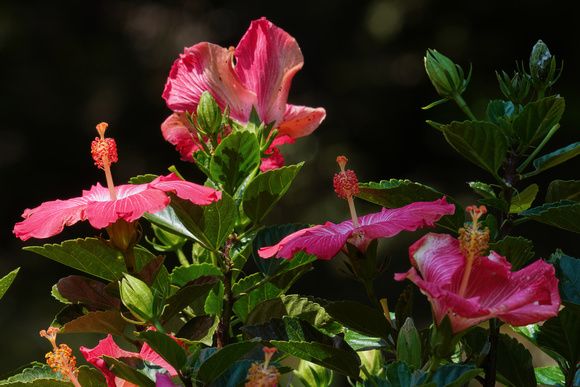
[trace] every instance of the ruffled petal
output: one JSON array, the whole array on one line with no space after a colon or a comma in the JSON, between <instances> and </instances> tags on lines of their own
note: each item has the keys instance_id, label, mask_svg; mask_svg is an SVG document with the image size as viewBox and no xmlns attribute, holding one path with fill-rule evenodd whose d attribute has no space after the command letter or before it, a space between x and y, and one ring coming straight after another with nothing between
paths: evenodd
<instances>
[{"instance_id":1,"label":"ruffled petal","mask_svg":"<svg viewBox=\"0 0 580 387\"><path fill-rule=\"evenodd\" d=\"M227 104L230 109L230 117L242 124L247 123L253 105L257 105L257 98L255 93L246 87L233 70L232 54L229 50L216 45L204 42L185 49L184 53L175 62L171 70L162 96L166 101L169 108L176 112L191 112L195 113L201 96L204 91L209 91L219 106L224 109Z\"/></svg>"},{"instance_id":2,"label":"ruffled petal","mask_svg":"<svg viewBox=\"0 0 580 387\"><path fill-rule=\"evenodd\" d=\"M313 227L300 230L289 235L274 246L262 248L258 250L258 254L263 258L268 258L273 256L290 259L295 254L300 251L304 251L308 254L316 255L318 259L330 259L336 255L342 248L353 231L352 221L347 221L337 225L329 222L324 225L318 225Z\"/></svg>"},{"instance_id":3,"label":"ruffled petal","mask_svg":"<svg viewBox=\"0 0 580 387\"><path fill-rule=\"evenodd\" d=\"M281 122L277 126L278 132L278 136L282 136L287 135L294 139L311 134L321 123L326 118L326 111L322 108L313 108L288 104L286 106L286 111Z\"/></svg>"},{"instance_id":4,"label":"ruffled petal","mask_svg":"<svg viewBox=\"0 0 580 387\"><path fill-rule=\"evenodd\" d=\"M148 185L130 185L115 186L117 200L112 201L108 195L108 190L102 188L99 190L91 189L84 197L90 200L86 210L86 217L93 227L100 229L105 227L121 218L129 222L137 220L146 212L151 213L155 213L165 208L169 204L170 199L163 191L153 188Z\"/></svg>"},{"instance_id":5,"label":"ruffled petal","mask_svg":"<svg viewBox=\"0 0 580 387\"><path fill-rule=\"evenodd\" d=\"M47 238L59 234L63 229L65 225L69 226L86 219L86 215L85 210L89 200L82 197L65 200L57 200L44 203L33 209L26 209L22 216L26 219L16 224L13 231L16 236L24 241L30 238Z\"/></svg>"},{"instance_id":6,"label":"ruffled petal","mask_svg":"<svg viewBox=\"0 0 580 387\"><path fill-rule=\"evenodd\" d=\"M180 154L183 161L187 161L194 162L192 154L200 148L197 139L197 135L194 128L189 121L185 113L173 113L162 123L161 128L164 139L174 145Z\"/></svg>"},{"instance_id":7,"label":"ruffled petal","mask_svg":"<svg viewBox=\"0 0 580 387\"><path fill-rule=\"evenodd\" d=\"M152 181L149 186L165 192L174 192L179 197L190 201L198 205L207 205L213 202L221 199L222 191L217 191L211 187L207 187L183 180L173 173L166 176L161 176Z\"/></svg>"},{"instance_id":8,"label":"ruffled petal","mask_svg":"<svg viewBox=\"0 0 580 387\"><path fill-rule=\"evenodd\" d=\"M235 50L236 64L234 70L247 89L256 93L257 98L256 110L261 120L266 123L276 122L276 126L280 124L286 112L286 104L292 79L295 74L303 66L303 56L295 39L283 30L275 26L265 18L261 18L252 22L249 28Z\"/></svg>"}]
</instances>

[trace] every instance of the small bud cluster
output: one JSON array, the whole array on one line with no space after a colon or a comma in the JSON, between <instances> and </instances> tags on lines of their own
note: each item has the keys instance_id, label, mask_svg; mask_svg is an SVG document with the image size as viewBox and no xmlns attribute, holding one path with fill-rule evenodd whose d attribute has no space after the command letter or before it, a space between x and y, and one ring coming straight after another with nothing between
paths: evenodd
<instances>
[{"instance_id":1,"label":"small bud cluster","mask_svg":"<svg viewBox=\"0 0 580 387\"><path fill-rule=\"evenodd\" d=\"M459 230L459 237L461 252L468 257L475 257L480 256L488 249L489 235L489 230L486 226L485 230L480 228L481 224L478 222L480 217L487 212L486 208L483 205L478 208L475 206L466 207L466 211L470 212L473 221L471 227L467 226Z\"/></svg>"},{"instance_id":2,"label":"small bud cluster","mask_svg":"<svg viewBox=\"0 0 580 387\"><path fill-rule=\"evenodd\" d=\"M244 385L247 387L276 387L280 374L275 366L269 366L269 363L273 355L276 351L276 348L269 348L265 347L263 348L265 355L265 362L261 364L255 362L248 371L249 373L247 378L248 382Z\"/></svg>"},{"instance_id":3,"label":"small bud cluster","mask_svg":"<svg viewBox=\"0 0 580 387\"><path fill-rule=\"evenodd\" d=\"M344 170L347 160L345 156L339 156L337 159L342 171L335 175L333 179L335 190L339 197L346 199L350 197L358 195L360 192L358 184L358 180L355 173L351 170Z\"/></svg>"},{"instance_id":4,"label":"small bud cluster","mask_svg":"<svg viewBox=\"0 0 580 387\"><path fill-rule=\"evenodd\" d=\"M51 327L47 330L42 330L40 333L41 336L47 338L51 343L53 347L53 351L46 353L47 364L52 368L53 372L60 372L65 380L71 380L75 385L79 385L75 375L79 372L76 367L76 360L75 356L72 356L72 350L67 344L56 345L56 336L59 330L59 328Z\"/></svg>"}]
</instances>

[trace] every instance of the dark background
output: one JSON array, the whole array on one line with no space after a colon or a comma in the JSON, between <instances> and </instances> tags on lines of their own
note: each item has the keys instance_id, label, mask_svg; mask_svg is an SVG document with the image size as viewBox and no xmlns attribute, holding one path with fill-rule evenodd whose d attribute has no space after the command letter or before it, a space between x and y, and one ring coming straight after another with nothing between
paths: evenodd
<instances>
[{"instance_id":1,"label":"dark background","mask_svg":"<svg viewBox=\"0 0 580 387\"><path fill-rule=\"evenodd\" d=\"M0 151L1 187L0 214L0 277L20 266L20 273L0 304L0 375L32 360L42 361L50 346L37 332L48 327L62 305L50 295L51 286L64 276L79 273L20 248L99 234L87 224L78 224L49 240L21 242L11 232L24 209L35 207L44 201L74 197L98 181L104 184L104 175L91 164L90 143L96 135L95 125L104 120L109 123L108 135L117 139L120 161L112 167L116 184L123 184L132 176L145 173L164 174L173 163L186 177L202 182L194 166L180 161L177 151L161 137L160 124L170 113L161 96L171 65L185 47L205 40L225 46L236 46L252 20L264 16L296 38L305 57L305 67L295 75L288 102L327 109L327 118L314 134L282 149L288 163L307 161L292 187L265 224L339 222L348 218L347 204L334 195L332 185L336 155L347 155L361 182L401 177L427 184L468 205L476 202L465 182L475 180L489 181L488 176L452 152L440 134L425 123L426 118L441 122L466 119L453 103L448 103L425 112L419 108L439 99L423 71L423 57L427 48L436 48L467 70L473 64L473 79L464 96L477 117L483 117L488 100L502 98L493 71L504 70L511 75L517 60L527 62L532 47L539 38L547 43L552 53L565 61L564 75L551 92L563 94L568 105L559 132L546 148L546 153L578 140L580 47L577 8L571 1L488 1L368 0L226 1L193 0L160 2L112 1L0 1ZM366 302L363 288L340 272L341 257L316 263L316 270L306 275L297 283L293 291L331 299L357 299ZM404 284L393 282L392 275L410 268L406 249L420 234L403 234L382 244L382 249L392 257L391 268L377 283L377 295L388 298L392 308ZM527 223L520 232L535 235L537 256L547 257L558 247L570 255L580 257L576 234ZM554 178L578 180L579 160L550 170ZM58 342L67 341L79 358L78 345L93 346L101 336L94 334L82 339L68 334ZM358 201L359 216L380 209ZM416 291L418 313L428 310L423 297ZM533 179L541 185L540 200L545 193L546 180Z\"/></svg>"}]
</instances>

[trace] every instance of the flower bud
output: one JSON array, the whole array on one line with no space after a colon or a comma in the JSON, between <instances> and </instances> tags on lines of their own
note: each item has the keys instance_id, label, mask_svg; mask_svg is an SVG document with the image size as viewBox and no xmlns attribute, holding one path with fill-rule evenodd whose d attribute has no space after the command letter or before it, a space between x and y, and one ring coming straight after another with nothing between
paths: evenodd
<instances>
[{"instance_id":1,"label":"flower bud","mask_svg":"<svg viewBox=\"0 0 580 387\"><path fill-rule=\"evenodd\" d=\"M382 363L383 358L380 350L374 349L372 350L362 351L358 352L359 356L361 360L361 364L365 366L369 373L371 375L379 377L383 376L384 369ZM366 375L361 375L362 379L366 379Z\"/></svg>"},{"instance_id":2,"label":"flower bud","mask_svg":"<svg viewBox=\"0 0 580 387\"><path fill-rule=\"evenodd\" d=\"M465 91L471 75L471 69L467 79L464 79L464 73L461 67L453 63L450 59L434 50L429 49L424 59L426 71L438 94L446 98L451 98L456 94L461 94Z\"/></svg>"},{"instance_id":3,"label":"flower bud","mask_svg":"<svg viewBox=\"0 0 580 387\"><path fill-rule=\"evenodd\" d=\"M156 317L154 312L155 306L154 298L150 288L141 280L128 274L124 274L124 278L120 281L120 289L121 301L138 320L144 323L152 320Z\"/></svg>"},{"instance_id":4,"label":"flower bud","mask_svg":"<svg viewBox=\"0 0 580 387\"><path fill-rule=\"evenodd\" d=\"M546 44L541 41L543 40L539 40L534 46L531 53L529 63L530 70L530 74L533 80L541 82L545 82L550 70L551 60L552 62L552 56Z\"/></svg>"},{"instance_id":5,"label":"flower bud","mask_svg":"<svg viewBox=\"0 0 580 387\"><path fill-rule=\"evenodd\" d=\"M198 128L202 134L207 136L220 131L222 124L222 112L219 106L208 91L204 91L201 96L197 110L197 117L196 117Z\"/></svg>"},{"instance_id":6,"label":"flower bud","mask_svg":"<svg viewBox=\"0 0 580 387\"><path fill-rule=\"evenodd\" d=\"M517 105L517 104L521 104L528 94L530 89L530 84L527 78L520 75L517 71L511 79L503 70L501 75L496 71L496 76L498 80L502 93L512 102Z\"/></svg>"},{"instance_id":7,"label":"flower bud","mask_svg":"<svg viewBox=\"0 0 580 387\"><path fill-rule=\"evenodd\" d=\"M412 318L408 317L401 328L397 340L397 360L401 360L404 361L416 370L420 369L422 364L421 345L421 340L418 332L413 322Z\"/></svg>"},{"instance_id":8,"label":"flower bud","mask_svg":"<svg viewBox=\"0 0 580 387\"><path fill-rule=\"evenodd\" d=\"M333 378L333 372L327 368L301 359L297 372L295 369L294 373L300 380L304 385L308 387L323 386L330 386Z\"/></svg>"}]
</instances>

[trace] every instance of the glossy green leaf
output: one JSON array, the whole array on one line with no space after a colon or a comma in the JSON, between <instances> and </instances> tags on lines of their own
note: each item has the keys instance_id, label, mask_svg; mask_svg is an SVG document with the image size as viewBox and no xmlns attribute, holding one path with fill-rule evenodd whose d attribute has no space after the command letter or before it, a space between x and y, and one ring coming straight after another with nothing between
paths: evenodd
<instances>
[{"instance_id":1,"label":"glossy green leaf","mask_svg":"<svg viewBox=\"0 0 580 387\"><path fill-rule=\"evenodd\" d=\"M182 287L174 294L165 300L165 307L162 319L167 320L176 315L182 310L197 301L204 303L210 292L216 286L217 278L210 278L207 282L199 284L192 284Z\"/></svg>"},{"instance_id":2,"label":"glossy green leaf","mask_svg":"<svg viewBox=\"0 0 580 387\"><path fill-rule=\"evenodd\" d=\"M561 200L567 200L571 201L580 202L580 180L571 180L567 181L561 180L553 180L549 185L546 196L546 203L557 202Z\"/></svg>"},{"instance_id":3,"label":"glossy green leaf","mask_svg":"<svg viewBox=\"0 0 580 387\"><path fill-rule=\"evenodd\" d=\"M236 343L230 344L214 352L200 365L197 375L197 379L201 381L207 385L216 379L244 355L260 343L256 341L244 341Z\"/></svg>"},{"instance_id":4,"label":"glossy green leaf","mask_svg":"<svg viewBox=\"0 0 580 387\"><path fill-rule=\"evenodd\" d=\"M372 337L379 337L387 341L393 341L389 336L394 333L389 322L382 313L375 309L354 301L334 301L324 307L328 314L336 320L348 328Z\"/></svg>"},{"instance_id":5,"label":"glossy green leaf","mask_svg":"<svg viewBox=\"0 0 580 387\"><path fill-rule=\"evenodd\" d=\"M217 276L221 277L223 274L220 269L215 266L207 263L203 263L199 264L192 265L185 267L181 266L177 267L172 271L171 276L171 283L177 286L181 287L190 282L200 277L205 276Z\"/></svg>"},{"instance_id":6,"label":"glossy green leaf","mask_svg":"<svg viewBox=\"0 0 580 387\"><path fill-rule=\"evenodd\" d=\"M577 233L580 233L580 203L567 200L562 200L556 203L547 203L539 207L532 208L519 214L534 220L570 231Z\"/></svg>"},{"instance_id":7,"label":"glossy green leaf","mask_svg":"<svg viewBox=\"0 0 580 387\"><path fill-rule=\"evenodd\" d=\"M169 206L164 209L154 214L144 213L143 217L153 224L162 229L169 232L192 241L200 241L195 235L190 232L177 215L176 211L170 206Z\"/></svg>"},{"instance_id":8,"label":"glossy green leaf","mask_svg":"<svg viewBox=\"0 0 580 387\"><path fill-rule=\"evenodd\" d=\"M343 328L344 334L344 339L347 343L350 346L356 351L366 351L376 349L382 349L388 347L388 343L384 339L377 337L373 337L365 335L353 330L347 328Z\"/></svg>"},{"instance_id":9,"label":"glossy green leaf","mask_svg":"<svg viewBox=\"0 0 580 387\"><path fill-rule=\"evenodd\" d=\"M560 294L563 301L568 301L580 305L580 260L566 255L562 253L557 253L552 255L550 261L554 266L556 270L556 276L559 281Z\"/></svg>"},{"instance_id":10,"label":"glossy green leaf","mask_svg":"<svg viewBox=\"0 0 580 387\"><path fill-rule=\"evenodd\" d=\"M437 386L452 387L460 387L480 374L483 370L471 365L446 364L439 367L431 381L437 383Z\"/></svg>"},{"instance_id":11,"label":"glossy green leaf","mask_svg":"<svg viewBox=\"0 0 580 387\"><path fill-rule=\"evenodd\" d=\"M513 125L514 132L519 139L519 143L525 148L542 139L559 121L565 109L565 103L564 98L557 96L552 96L533 102L526 105L514 120Z\"/></svg>"},{"instance_id":12,"label":"glossy green leaf","mask_svg":"<svg viewBox=\"0 0 580 387\"><path fill-rule=\"evenodd\" d=\"M176 335L179 339L184 339L190 342L197 342L205 344L207 346L211 346L213 342L213 336L219 324L219 317L216 315L201 315L193 318L183 325Z\"/></svg>"},{"instance_id":13,"label":"glossy green leaf","mask_svg":"<svg viewBox=\"0 0 580 387\"><path fill-rule=\"evenodd\" d=\"M448 143L458 152L463 156L478 166L491 173L492 175L497 176L497 172L504 160L508 149L508 145L505 137L498 126L488 122L478 121L465 121L463 122L453 122L443 127L443 133Z\"/></svg>"},{"instance_id":14,"label":"glossy green leaf","mask_svg":"<svg viewBox=\"0 0 580 387\"><path fill-rule=\"evenodd\" d=\"M538 158L533 161L533 164L535 168L534 174L539 173L565 162L574 157L580 155L580 142L576 142L566 147L562 148Z\"/></svg>"},{"instance_id":15,"label":"glossy green leaf","mask_svg":"<svg viewBox=\"0 0 580 387\"><path fill-rule=\"evenodd\" d=\"M539 190L538 184L532 184L527 187L521 192L514 196L511 201L509 209L509 213L518 213L526 210L530 208Z\"/></svg>"},{"instance_id":16,"label":"glossy green leaf","mask_svg":"<svg viewBox=\"0 0 580 387\"><path fill-rule=\"evenodd\" d=\"M534 369L536 380L539 383L543 385L552 386L564 387L565 377L560 367L556 366L547 366L545 367L538 367Z\"/></svg>"},{"instance_id":17,"label":"glossy green leaf","mask_svg":"<svg viewBox=\"0 0 580 387\"><path fill-rule=\"evenodd\" d=\"M232 232L236 221L237 209L235 202L230 196L223 192L221 200L214 202L209 205L203 207L203 225L202 230L214 248L220 248L228 238Z\"/></svg>"},{"instance_id":18,"label":"glossy green leaf","mask_svg":"<svg viewBox=\"0 0 580 387\"><path fill-rule=\"evenodd\" d=\"M407 180L390 179L377 182L363 183L359 184L360 192L357 197L370 202L390 209L395 208L399 208L414 202L425 201L434 201L445 197L445 195L427 186ZM455 232L462 227L465 219L465 214L462 208L456 201L447 196L447 202L455 205L455 211L453 215L447 215L442 217L437 224L449 230Z\"/></svg>"},{"instance_id":19,"label":"glossy green leaf","mask_svg":"<svg viewBox=\"0 0 580 387\"><path fill-rule=\"evenodd\" d=\"M271 283L266 283L247 294L239 298L234 304L233 311L244 323L249 313L254 311L258 304L266 300L276 298L282 294L282 290ZM260 310L258 308L255 313Z\"/></svg>"},{"instance_id":20,"label":"glossy green leaf","mask_svg":"<svg viewBox=\"0 0 580 387\"><path fill-rule=\"evenodd\" d=\"M254 325L266 322L273 318L277 318L281 319L285 316L300 318L318 328L329 330L339 330L340 328L334 321L334 320L320 304L305 297L301 297L297 295L282 295L282 296L265 300L256 305L247 315L245 321L245 325Z\"/></svg>"},{"instance_id":21,"label":"glossy green leaf","mask_svg":"<svg viewBox=\"0 0 580 387\"><path fill-rule=\"evenodd\" d=\"M580 316L566 307L559 311L558 315L549 319L540 327L540 331L537 333L536 340L539 346L549 348L548 354L557 360L564 359L570 364L577 364L580 360Z\"/></svg>"},{"instance_id":22,"label":"glossy green leaf","mask_svg":"<svg viewBox=\"0 0 580 387\"><path fill-rule=\"evenodd\" d=\"M533 258L535 254L533 251L533 242L522 237L516 237L508 236L497 242L489 244L489 249L494 251L500 255L506 258L508 262L512 265L512 271L516 271L524 267L529 260Z\"/></svg>"},{"instance_id":23,"label":"glossy green leaf","mask_svg":"<svg viewBox=\"0 0 580 387\"><path fill-rule=\"evenodd\" d=\"M536 386L536 380L530 352L515 338L511 338L506 334L501 334L498 344L497 357L498 355L497 366L497 371L504 379L508 381L514 386L527 386L532 387Z\"/></svg>"},{"instance_id":24,"label":"glossy green leaf","mask_svg":"<svg viewBox=\"0 0 580 387\"><path fill-rule=\"evenodd\" d=\"M4 386L17 387L35 386L46 387L65 387L70 386L70 382L62 380L62 375L53 372L51 367L46 364L42 364L37 362L34 362L24 366L1 381L0 384Z\"/></svg>"},{"instance_id":25,"label":"glossy green leaf","mask_svg":"<svg viewBox=\"0 0 580 387\"><path fill-rule=\"evenodd\" d=\"M176 370L180 370L187 364L187 354L185 349L172 338L166 334L152 330L138 332L137 338L144 341L158 354Z\"/></svg>"},{"instance_id":26,"label":"glossy green leaf","mask_svg":"<svg viewBox=\"0 0 580 387\"><path fill-rule=\"evenodd\" d=\"M303 165L303 162L298 164L271 170L261 173L250 182L243 193L243 209L246 215L255 223L260 223L278 201L286 192Z\"/></svg>"},{"instance_id":27,"label":"glossy green leaf","mask_svg":"<svg viewBox=\"0 0 580 387\"><path fill-rule=\"evenodd\" d=\"M468 184L474 191L485 199L493 198L497 197L492 187L488 184L477 181L473 181L475 182L469 182Z\"/></svg>"},{"instance_id":28,"label":"glossy green leaf","mask_svg":"<svg viewBox=\"0 0 580 387\"><path fill-rule=\"evenodd\" d=\"M106 387L107 385L106 380L104 376L101 371L95 368L90 368L87 366L82 366L78 368L78 373L77 378L79 382L82 387Z\"/></svg>"},{"instance_id":29,"label":"glossy green leaf","mask_svg":"<svg viewBox=\"0 0 580 387\"><path fill-rule=\"evenodd\" d=\"M105 362L106 366L117 376L134 384L141 387L155 387L155 382L148 377L145 373L137 369L133 368L119 360L113 357L102 355L101 357Z\"/></svg>"},{"instance_id":30,"label":"glossy green leaf","mask_svg":"<svg viewBox=\"0 0 580 387\"><path fill-rule=\"evenodd\" d=\"M120 254L115 250L109 247L102 241L96 238L86 238L66 241L60 244L46 244L43 246L34 246L24 247L25 250L34 252L60 263L92 275L109 281L113 281L120 277L126 270L124 262Z\"/></svg>"},{"instance_id":31,"label":"glossy green leaf","mask_svg":"<svg viewBox=\"0 0 580 387\"><path fill-rule=\"evenodd\" d=\"M210 172L213 180L222 184L224 191L233 196L236 191L246 178L256 171L260 164L260 147L256 135L247 131L237 131L225 137L216 148L210 163Z\"/></svg>"},{"instance_id":32,"label":"glossy green leaf","mask_svg":"<svg viewBox=\"0 0 580 387\"><path fill-rule=\"evenodd\" d=\"M0 279L0 299L1 299L8 289L12 283L16 276L20 268L18 268L7 274L7 275Z\"/></svg>"}]
</instances>

